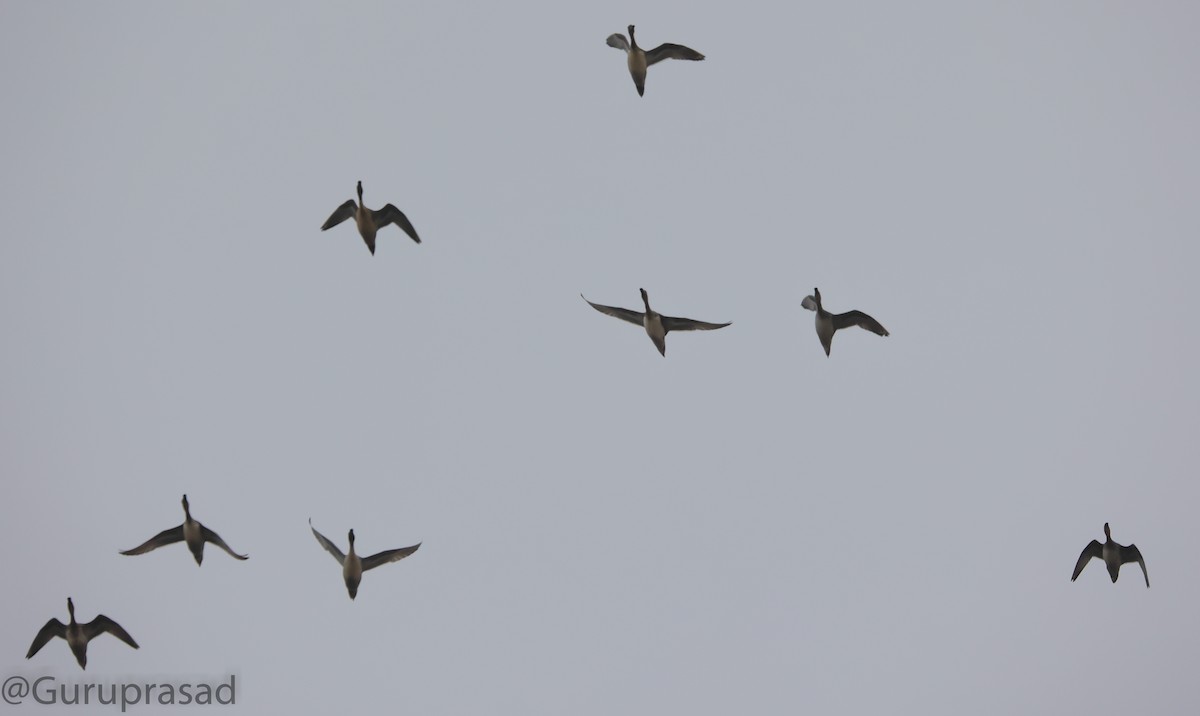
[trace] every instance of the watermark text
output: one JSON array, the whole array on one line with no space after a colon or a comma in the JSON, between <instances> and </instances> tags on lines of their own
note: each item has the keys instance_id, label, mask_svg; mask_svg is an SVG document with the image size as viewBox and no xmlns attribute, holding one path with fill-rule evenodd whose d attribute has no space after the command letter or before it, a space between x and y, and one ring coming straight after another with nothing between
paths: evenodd
<instances>
[{"instance_id":1,"label":"watermark text","mask_svg":"<svg viewBox=\"0 0 1200 716\"><path fill-rule=\"evenodd\" d=\"M23 676L10 676L4 682L1 696L8 705L31 703L42 705L119 705L122 713L135 706L208 705L236 705L236 675L230 674L225 681L144 683L122 682L60 682L55 676L42 676L31 681Z\"/></svg>"}]
</instances>

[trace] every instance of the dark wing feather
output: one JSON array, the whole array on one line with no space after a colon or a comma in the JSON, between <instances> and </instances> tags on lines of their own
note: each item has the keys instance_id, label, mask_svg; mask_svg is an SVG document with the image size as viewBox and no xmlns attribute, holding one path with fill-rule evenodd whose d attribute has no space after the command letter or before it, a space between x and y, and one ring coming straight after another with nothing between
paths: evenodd
<instances>
[{"instance_id":1,"label":"dark wing feather","mask_svg":"<svg viewBox=\"0 0 1200 716\"><path fill-rule=\"evenodd\" d=\"M381 552L362 559L362 569L366 571L387 563L398 561L414 553L419 548L421 543L408 547Z\"/></svg>"},{"instance_id":2,"label":"dark wing feather","mask_svg":"<svg viewBox=\"0 0 1200 716\"><path fill-rule=\"evenodd\" d=\"M588 301L581 293L581 297L596 310L600 312L640 326L644 326L644 313L622 308L602 305Z\"/></svg>"},{"instance_id":3,"label":"dark wing feather","mask_svg":"<svg viewBox=\"0 0 1200 716\"><path fill-rule=\"evenodd\" d=\"M372 212L373 219L379 229L389 224L395 224L399 227L415 242L419 244L421 241L415 229L403 212L393 205L389 203L381 209Z\"/></svg>"},{"instance_id":4,"label":"dark wing feather","mask_svg":"<svg viewBox=\"0 0 1200 716\"><path fill-rule=\"evenodd\" d=\"M326 230L341 223L346 220L352 218L355 214L358 206L354 200L348 200L332 213L322 226L321 230Z\"/></svg>"},{"instance_id":5,"label":"dark wing feather","mask_svg":"<svg viewBox=\"0 0 1200 716\"><path fill-rule=\"evenodd\" d=\"M732 324L731 322L723 323L711 323L685 318L662 316L661 320L666 331L701 330L712 330L722 328Z\"/></svg>"},{"instance_id":6,"label":"dark wing feather","mask_svg":"<svg viewBox=\"0 0 1200 716\"><path fill-rule=\"evenodd\" d=\"M310 518L310 528L317 540L329 553L333 555L340 565L345 563L345 555L328 539L316 530L311 524Z\"/></svg>"},{"instance_id":7,"label":"dark wing feather","mask_svg":"<svg viewBox=\"0 0 1200 716\"><path fill-rule=\"evenodd\" d=\"M647 63L647 67L666 59L671 59L690 60L697 61L706 59L704 55L688 47L676 44L668 43L664 43L653 49L645 52Z\"/></svg>"},{"instance_id":8,"label":"dark wing feather","mask_svg":"<svg viewBox=\"0 0 1200 716\"><path fill-rule=\"evenodd\" d=\"M26 658L30 658L36 654L49 640L55 637L60 637L65 639L66 633L66 625L53 617L41 628L35 637L27 653Z\"/></svg>"},{"instance_id":9,"label":"dark wing feather","mask_svg":"<svg viewBox=\"0 0 1200 716\"><path fill-rule=\"evenodd\" d=\"M611 47L622 50L627 51L629 50L629 45L627 40L623 34L619 33L614 33L607 37L606 43Z\"/></svg>"},{"instance_id":10,"label":"dark wing feather","mask_svg":"<svg viewBox=\"0 0 1200 716\"><path fill-rule=\"evenodd\" d=\"M153 537L149 540L135 548L120 552L123 555L140 555L163 546L183 541L184 540L183 529L183 524L163 531Z\"/></svg>"},{"instance_id":11,"label":"dark wing feather","mask_svg":"<svg viewBox=\"0 0 1200 716\"><path fill-rule=\"evenodd\" d=\"M853 326L859 326L880 336L889 336L888 332L880 323L870 316L860 311L855 310L840 314L837 314L832 317L835 330L841 329Z\"/></svg>"},{"instance_id":12,"label":"dark wing feather","mask_svg":"<svg viewBox=\"0 0 1200 716\"><path fill-rule=\"evenodd\" d=\"M218 534L201 524L201 531L204 540L219 547L235 558L240 560L244 560L248 559L248 555L240 555L234 552L224 541Z\"/></svg>"},{"instance_id":13,"label":"dark wing feather","mask_svg":"<svg viewBox=\"0 0 1200 716\"><path fill-rule=\"evenodd\" d=\"M1132 544L1121 549L1121 560L1122 564L1133 562L1137 562L1140 566L1143 572L1147 588L1150 586L1149 583L1148 575L1144 561L1139 549Z\"/></svg>"},{"instance_id":14,"label":"dark wing feather","mask_svg":"<svg viewBox=\"0 0 1200 716\"><path fill-rule=\"evenodd\" d=\"M90 622L82 625L86 637L89 641L106 632L111 634L135 649L140 647L132 637L117 623L104 615L99 615Z\"/></svg>"},{"instance_id":15,"label":"dark wing feather","mask_svg":"<svg viewBox=\"0 0 1200 716\"><path fill-rule=\"evenodd\" d=\"M1103 548L1100 542L1093 540L1083 550L1079 558L1072 574L1071 581L1075 581L1086 565L1092 558L1102 559Z\"/></svg>"}]
</instances>

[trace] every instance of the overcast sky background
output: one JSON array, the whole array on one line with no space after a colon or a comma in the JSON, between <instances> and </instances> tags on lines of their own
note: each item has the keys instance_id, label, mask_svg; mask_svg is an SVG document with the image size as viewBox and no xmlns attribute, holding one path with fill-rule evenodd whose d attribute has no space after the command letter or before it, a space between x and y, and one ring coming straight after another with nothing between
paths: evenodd
<instances>
[{"instance_id":1,"label":"overcast sky background","mask_svg":"<svg viewBox=\"0 0 1200 716\"><path fill-rule=\"evenodd\" d=\"M804 713L1057 714L1194 713L1200 597L1197 466L1200 188L1200 6L1190 2L607 3L508 3L5 3L0 10L0 433L3 675L132 682L218 680L238 673L238 705L250 711L430 714ZM22 659L46 619L65 619L69 595L84 622L103 612L140 641L136 651L107 636L92 642L85 674L60 640ZM384 228L373 258L350 222L322 234L318 226L363 180L368 207L393 203L408 214L425 243ZM716 332L670 334L664 360L642 330L593 311L580 299L639 309L639 286L662 313L734 325ZM200 569L181 544L133 558L117 554L180 522L185 491L196 517L251 559L240 563L210 546ZM368 572L353 603L307 518L344 549L352 526L364 553L424 542L412 558ZM635 22L641 44L686 43L708 59L652 66L641 99L608 36ZM1075 558L1109 521L1116 540L1143 550L1153 588L1132 565L1115 586L1097 561L1070 583ZM817 285L832 311L867 310L893 334L840 331L826 359L801 300Z\"/></svg>"}]
</instances>

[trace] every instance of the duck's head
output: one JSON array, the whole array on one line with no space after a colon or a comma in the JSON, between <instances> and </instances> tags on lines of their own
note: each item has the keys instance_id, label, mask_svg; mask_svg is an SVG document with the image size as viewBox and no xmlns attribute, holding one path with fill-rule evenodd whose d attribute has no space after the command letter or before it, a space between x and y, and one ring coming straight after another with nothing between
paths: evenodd
<instances>
[{"instance_id":1,"label":"duck's head","mask_svg":"<svg viewBox=\"0 0 1200 716\"><path fill-rule=\"evenodd\" d=\"M627 28L631 41L633 38L635 30L635 26L631 24L627 26Z\"/></svg>"},{"instance_id":2,"label":"duck's head","mask_svg":"<svg viewBox=\"0 0 1200 716\"><path fill-rule=\"evenodd\" d=\"M190 515L190 509L188 499L186 493L182 497L181 503L186 515Z\"/></svg>"},{"instance_id":3,"label":"duck's head","mask_svg":"<svg viewBox=\"0 0 1200 716\"><path fill-rule=\"evenodd\" d=\"M639 288L640 295L648 311L649 310L648 293L644 288Z\"/></svg>"},{"instance_id":4,"label":"duck's head","mask_svg":"<svg viewBox=\"0 0 1200 716\"><path fill-rule=\"evenodd\" d=\"M68 610L70 617L71 622L75 622L75 611L72 598L68 596L67 602L68 606Z\"/></svg>"},{"instance_id":5,"label":"duck's head","mask_svg":"<svg viewBox=\"0 0 1200 716\"><path fill-rule=\"evenodd\" d=\"M360 204L362 201L363 189L361 180L358 180L356 188L357 194Z\"/></svg>"},{"instance_id":6,"label":"duck's head","mask_svg":"<svg viewBox=\"0 0 1200 716\"><path fill-rule=\"evenodd\" d=\"M819 313L822 309L823 310L821 293L818 288L814 287L812 297L813 300L816 304L816 309Z\"/></svg>"},{"instance_id":7,"label":"duck's head","mask_svg":"<svg viewBox=\"0 0 1200 716\"><path fill-rule=\"evenodd\" d=\"M355 534L353 529L350 529L348 536L349 543L352 547L355 542Z\"/></svg>"},{"instance_id":8,"label":"duck's head","mask_svg":"<svg viewBox=\"0 0 1200 716\"><path fill-rule=\"evenodd\" d=\"M1104 525L1104 532L1107 540L1111 540L1111 536L1109 523L1106 522Z\"/></svg>"}]
</instances>

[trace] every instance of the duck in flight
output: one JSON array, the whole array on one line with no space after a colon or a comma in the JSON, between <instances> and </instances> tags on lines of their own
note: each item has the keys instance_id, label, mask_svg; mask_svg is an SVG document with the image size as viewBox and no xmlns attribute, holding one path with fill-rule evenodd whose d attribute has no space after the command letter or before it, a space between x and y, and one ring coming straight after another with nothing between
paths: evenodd
<instances>
[{"instance_id":1,"label":"duck in flight","mask_svg":"<svg viewBox=\"0 0 1200 716\"><path fill-rule=\"evenodd\" d=\"M815 324L817 334L828 357L830 354L833 337L837 330L854 326L859 326L880 336L889 336L888 331L875 319L863 312L855 310L839 314L832 314L824 309L819 289L814 288L814 294L804 298L801 304L803 308L816 312Z\"/></svg>"},{"instance_id":2,"label":"duck in flight","mask_svg":"<svg viewBox=\"0 0 1200 716\"><path fill-rule=\"evenodd\" d=\"M1105 564L1112 582L1117 581L1121 565L1126 563L1135 562L1139 564L1143 573L1147 588L1150 586L1144 560L1138 548L1132 544L1125 546L1119 544L1112 540L1109 524L1105 522L1104 531L1107 540L1103 543L1093 539L1084 549L1079 558L1072 574L1071 581L1075 581L1087 564L1094 558L1101 559Z\"/></svg>"},{"instance_id":3,"label":"duck in flight","mask_svg":"<svg viewBox=\"0 0 1200 716\"><path fill-rule=\"evenodd\" d=\"M320 228L324 231L354 217L359 232L373 256L374 255L376 234L379 229L391 224L397 225L418 245L421 241L415 229L403 212L390 203L378 210L372 210L365 207L362 200L363 192L362 183L358 180L357 187L358 201L348 200L336 209Z\"/></svg>"},{"instance_id":4,"label":"duck in flight","mask_svg":"<svg viewBox=\"0 0 1200 716\"><path fill-rule=\"evenodd\" d=\"M666 59L676 59L698 61L705 60L704 55L683 45L664 43L651 50L644 50L637 45L634 35L635 25L628 25L629 39L619 33L611 34L606 41L609 46L627 52L627 65L638 92L639 96L643 96L647 71L647 67Z\"/></svg>"},{"instance_id":5,"label":"duck in flight","mask_svg":"<svg viewBox=\"0 0 1200 716\"><path fill-rule=\"evenodd\" d=\"M56 636L65 639L81 668L86 670L88 642L104 633L109 633L135 649L140 648L132 637L116 622L103 615L99 615L90 622L82 624L76 622L73 601L68 596L69 623L65 625L55 618L51 618L36 635L27 653L26 658L31 658L48 642Z\"/></svg>"},{"instance_id":6,"label":"duck in flight","mask_svg":"<svg viewBox=\"0 0 1200 716\"><path fill-rule=\"evenodd\" d=\"M694 330L712 330L729 326L732 322L720 323L710 323L691 319L666 316L653 311L650 307L646 290L639 289L646 311L639 312L628 309L597 304L590 301L581 295L587 303L600 312L643 327L660 353L665 357L665 336L671 331Z\"/></svg>"},{"instance_id":7,"label":"duck in flight","mask_svg":"<svg viewBox=\"0 0 1200 716\"><path fill-rule=\"evenodd\" d=\"M220 536L200 523L191 516L187 495L183 494L182 504L185 515L184 521L181 525L162 531L138 547L119 553L123 555L140 555L166 545L182 541L186 543L199 567L202 562L205 542L211 543L222 549L237 560L246 560L249 556L236 554Z\"/></svg>"},{"instance_id":8,"label":"duck in flight","mask_svg":"<svg viewBox=\"0 0 1200 716\"><path fill-rule=\"evenodd\" d=\"M319 543L325 549L342 565L344 581L351 599L355 597L364 572L382 565L401 560L417 551L421 543L408 547L384 551L367 557L360 557L355 551L355 536L353 528L349 532L349 554L344 554L332 542L313 527L310 519L310 528Z\"/></svg>"}]
</instances>

